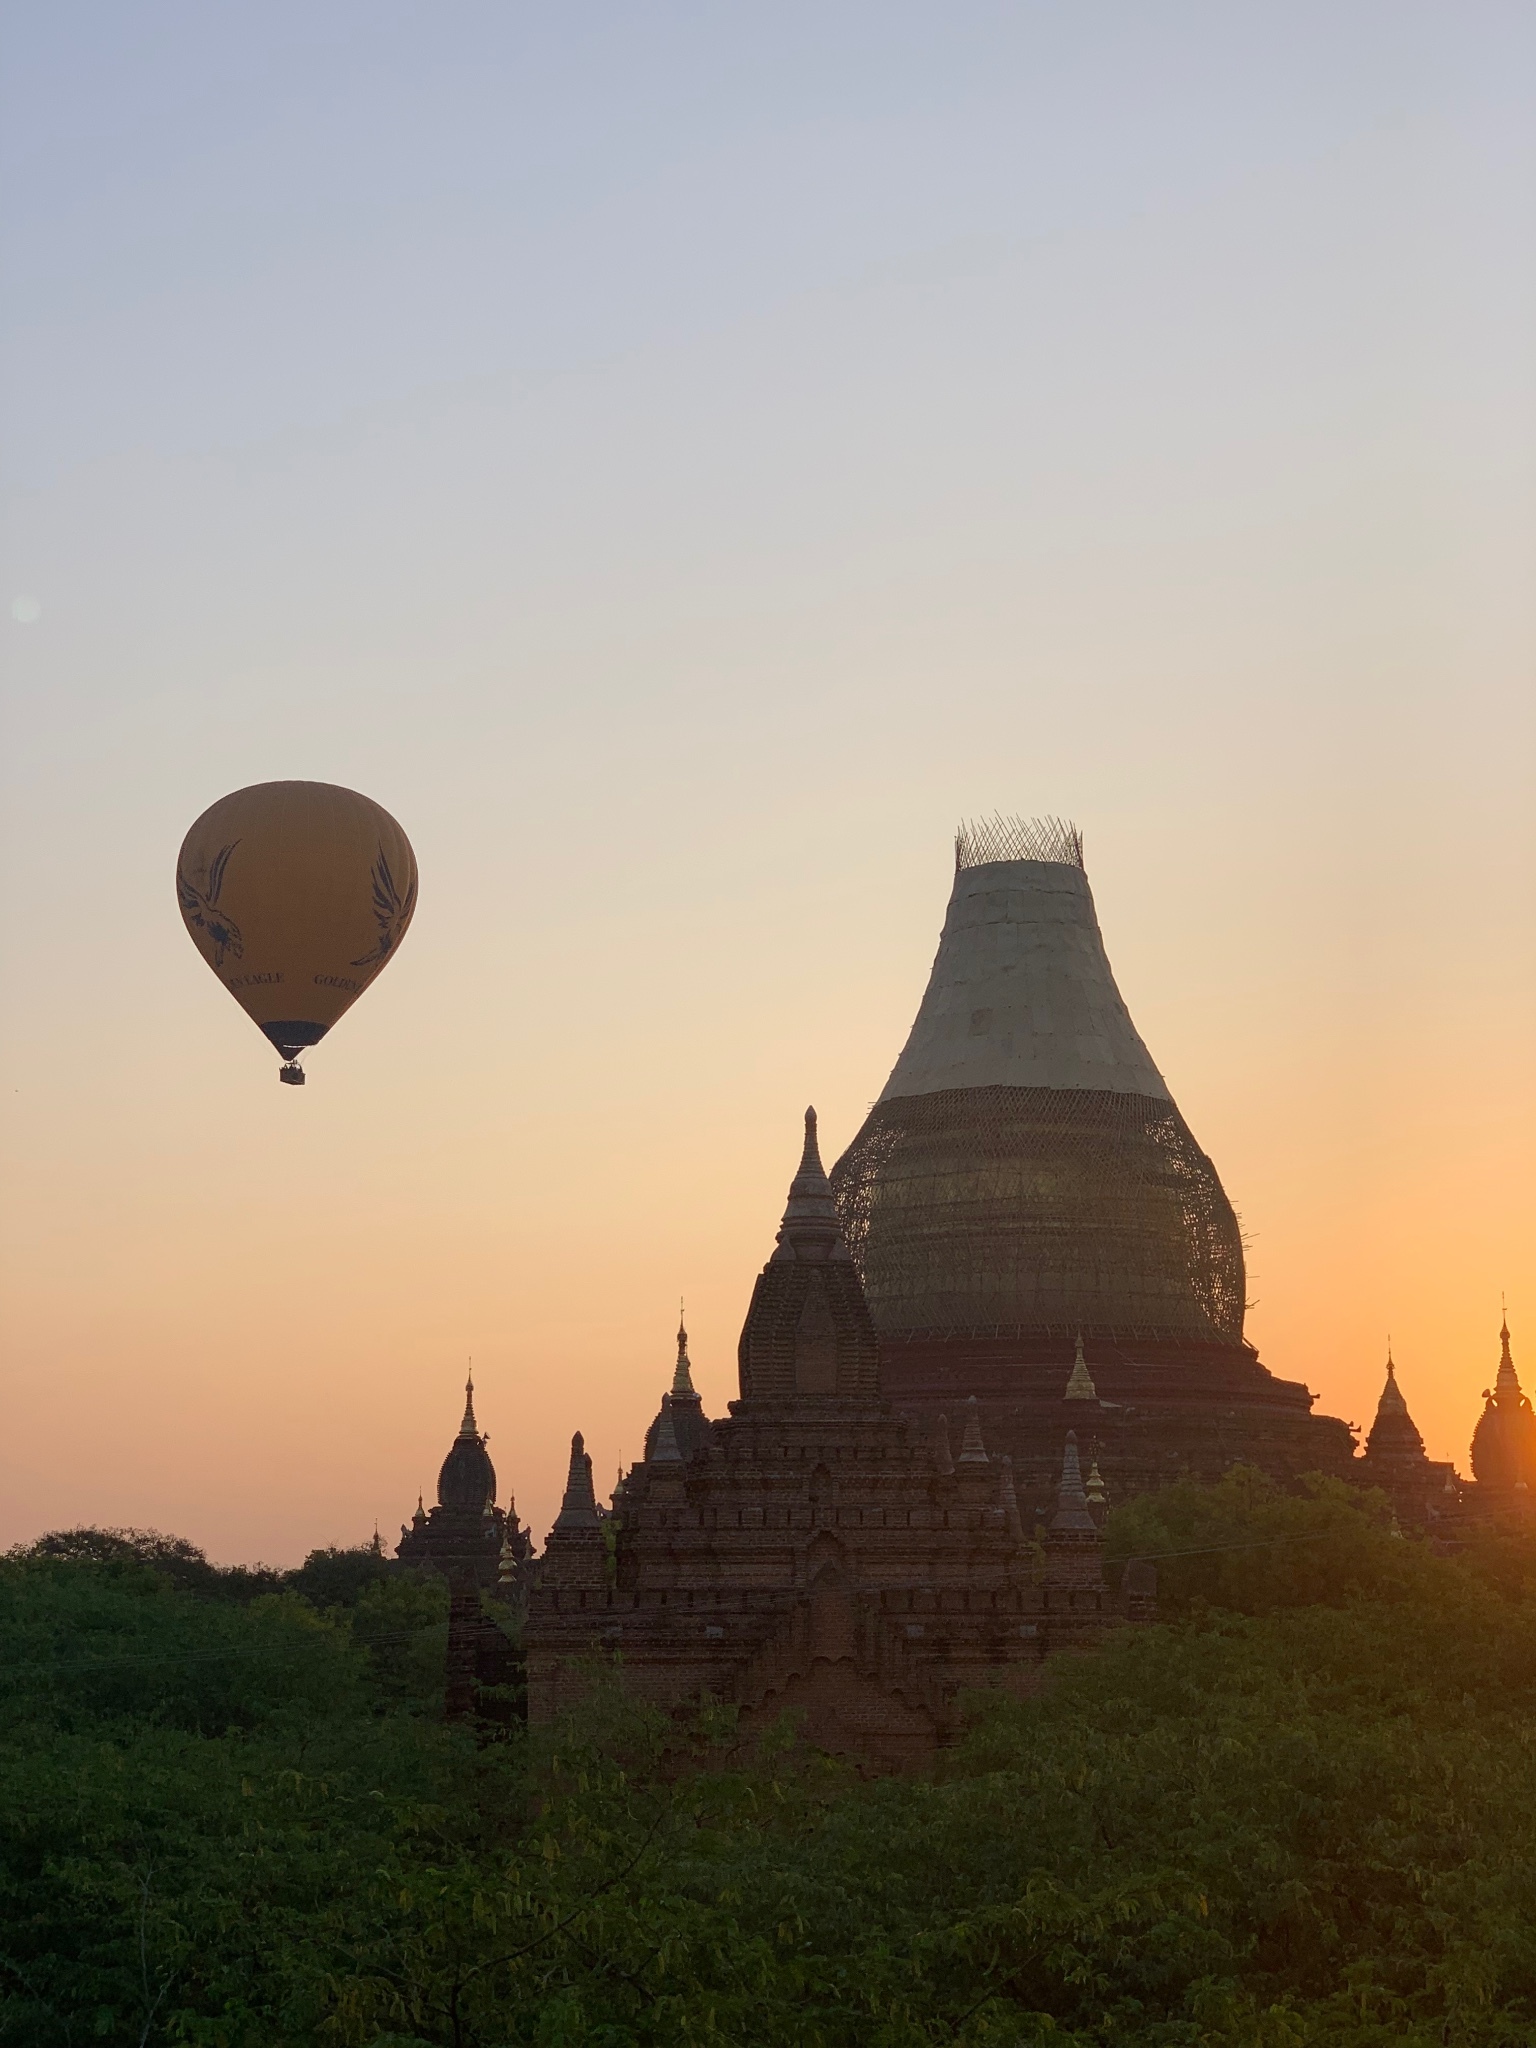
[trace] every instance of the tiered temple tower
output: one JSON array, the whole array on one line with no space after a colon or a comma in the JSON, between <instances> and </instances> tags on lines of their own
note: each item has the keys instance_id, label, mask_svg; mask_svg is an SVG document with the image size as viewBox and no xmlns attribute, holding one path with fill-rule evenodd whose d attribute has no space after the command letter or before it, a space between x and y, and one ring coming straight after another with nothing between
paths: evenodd
<instances>
[{"instance_id":1,"label":"tiered temple tower","mask_svg":"<svg viewBox=\"0 0 1536 2048\"><path fill-rule=\"evenodd\" d=\"M989 1681L1027 1689L1048 1650L1087 1643L1150 1605L1149 1567L1129 1573L1123 1599L1105 1586L1098 1530L1086 1507L1071 1444L1042 1570L1022 1527L1009 1461L988 1454L977 1406L967 1409L959 1458L951 1456L947 1429L907 1422L880 1397L878 1338L818 1154L814 1112L807 1112L805 1145L773 1253L756 1283L739 1344L740 1399L686 1451L671 1406L662 1407L643 1462L629 1472L616 1500L609 1556L578 1437L566 1496L531 1597L526 1634L530 1719L549 1720L589 1682L582 1657L613 1652L626 1687L670 1711L684 1712L706 1692L738 1705L747 1736L796 1709L810 1740L890 1767L920 1759L957 1729L961 1692Z\"/></svg>"},{"instance_id":2,"label":"tiered temple tower","mask_svg":"<svg viewBox=\"0 0 1536 2048\"><path fill-rule=\"evenodd\" d=\"M1459 1509L1459 1492L1452 1463L1428 1459L1422 1437L1413 1421L1398 1382L1389 1344L1385 1382L1357 1476L1388 1493L1400 1518L1421 1523L1453 1518Z\"/></svg>"},{"instance_id":3,"label":"tiered temple tower","mask_svg":"<svg viewBox=\"0 0 1536 2048\"><path fill-rule=\"evenodd\" d=\"M692 1380L686 1327L680 1312L676 1360L670 1389L663 1395L661 1405L646 1434L643 1457L648 1460L653 1454L658 1433L669 1416L673 1437L681 1453L686 1457L707 1440L710 1424Z\"/></svg>"},{"instance_id":4,"label":"tiered temple tower","mask_svg":"<svg viewBox=\"0 0 1536 2048\"><path fill-rule=\"evenodd\" d=\"M532 1542L511 1501L504 1512L496 1503L497 1477L474 1413L472 1373L467 1380L464 1418L439 1471L436 1506L428 1513L420 1500L410 1528L403 1526L396 1555L400 1565L433 1571L445 1578L451 1591L445 1708L450 1719L465 1719L475 1713L482 1689L494 1686L510 1692L517 1680L516 1658L506 1635L483 1612L482 1594L495 1594L511 1606L521 1606L532 1561Z\"/></svg>"},{"instance_id":5,"label":"tiered temple tower","mask_svg":"<svg viewBox=\"0 0 1536 2048\"><path fill-rule=\"evenodd\" d=\"M1074 827L999 820L957 834L955 880L932 974L909 1037L880 1098L831 1175L838 1206L879 1336L884 1393L904 1412L931 1415L978 1397L989 1441L1012 1452L1025 1509L1048 1514L1064 1400L1071 1394L1078 1428L1117 1498L1185 1473L1210 1478L1241 1458L1287 1479L1307 1470L1348 1471L1354 1446L1344 1422L1313 1417L1306 1387L1271 1376L1244 1338L1245 1278L1241 1232L1212 1162L1197 1144L1128 1014L1109 967ZM1078 1399L1085 1373L1093 1390L1091 1410Z\"/></svg>"},{"instance_id":6,"label":"tiered temple tower","mask_svg":"<svg viewBox=\"0 0 1536 2048\"><path fill-rule=\"evenodd\" d=\"M497 1477L487 1448L489 1439L481 1433L475 1416L472 1372L466 1383L463 1419L439 1471L436 1506L427 1512L420 1499L410 1527L403 1525L396 1555L401 1563L434 1570L451 1579L465 1578L491 1590L503 1579L503 1550L509 1545L518 1563L526 1563L532 1548L529 1533L520 1526L513 1504L504 1512L496 1503Z\"/></svg>"}]
</instances>

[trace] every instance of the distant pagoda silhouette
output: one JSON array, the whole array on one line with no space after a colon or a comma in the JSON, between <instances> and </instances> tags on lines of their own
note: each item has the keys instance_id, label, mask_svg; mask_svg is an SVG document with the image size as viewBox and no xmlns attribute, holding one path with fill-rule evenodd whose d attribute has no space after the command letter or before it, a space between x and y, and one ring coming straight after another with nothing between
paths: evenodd
<instances>
[{"instance_id":1,"label":"distant pagoda silhouette","mask_svg":"<svg viewBox=\"0 0 1536 2048\"><path fill-rule=\"evenodd\" d=\"M439 1472L436 1505L428 1512L420 1497L410 1527L402 1526L396 1557L401 1566L434 1572L446 1580L450 1594L445 1707L449 1719L468 1719L483 1711L482 1690L492 1686L507 1695L520 1685L520 1663L506 1635L484 1614L484 1595L499 1596L511 1609L522 1606L532 1559L531 1535L520 1523L511 1498L505 1511L496 1504L497 1476L475 1414L472 1372L466 1381L464 1414ZM494 1718L515 1717L516 1705L503 1698L491 1711Z\"/></svg>"},{"instance_id":2,"label":"distant pagoda silhouette","mask_svg":"<svg viewBox=\"0 0 1536 2048\"><path fill-rule=\"evenodd\" d=\"M1507 1314L1502 1319L1500 1333L1501 1353L1494 1386L1484 1391L1484 1410L1476 1425L1471 1443L1470 1462L1478 1485L1494 1495L1525 1495L1527 1502L1536 1485L1536 1415L1522 1389L1514 1366Z\"/></svg>"},{"instance_id":3,"label":"distant pagoda silhouette","mask_svg":"<svg viewBox=\"0 0 1536 2048\"><path fill-rule=\"evenodd\" d=\"M1400 1518L1419 1522L1441 1520L1459 1509L1459 1492L1452 1463L1428 1459L1420 1431L1414 1423L1398 1381L1389 1342L1385 1381L1357 1476L1387 1492Z\"/></svg>"}]
</instances>

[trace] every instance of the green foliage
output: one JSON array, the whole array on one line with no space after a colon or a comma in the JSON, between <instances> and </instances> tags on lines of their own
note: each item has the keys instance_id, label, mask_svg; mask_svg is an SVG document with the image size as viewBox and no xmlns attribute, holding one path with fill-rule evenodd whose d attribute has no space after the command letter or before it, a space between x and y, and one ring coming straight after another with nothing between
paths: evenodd
<instances>
[{"instance_id":1,"label":"green foliage","mask_svg":"<svg viewBox=\"0 0 1536 2048\"><path fill-rule=\"evenodd\" d=\"M357 1695L364 1662L348 1635L291 1592L265 1594L246 1606L177 1590L165 1575L147 1567L98 1567L43 1558L0 1562L0 1697L8 1723L41 1723L87 1734L126 1721L208 1735L257 1726L303 1706L320 1715Z\"/></svg>"},{"instance_id":2,"label":"green foliage","mask_svg":"<svg viewBox=\"0 0 1536 2048\"><path fill-rule=\"evenodd\" d=\"M1023 1705L981 1701L972 1735L926 1778L870 1782L785 1740L743 1763L723 1710L682 1731L602 1685L561 1730L478 1747L426 1711L440 1682L444 1601L437 1584L394 1573L324 1607L291 1590L244 1601L187 1589L142 1557L30 1552L0 1570L0 2043L196 2043L208 2048L511 2048L511 2044L796 2044L796 2048L1388 2048L1529 2048L1536 2026L1536 1546L1506 1535L1449 1560L1394 1532L1383 1504L1323 1486L1298 1499L1240 1473L1213 1489L1176 1488L1122 1510L1111 1534L1119 1555L1158 1556L1171 1620L1059 1665L1042 1697Z\"/></svg>"},{"instance_id":3,"label":"green foliage","mask_svg":"<svg viewBox=\"0 0 1536 2048\"><path fill-rule=\"evenodd\" d=\"M419 1711L436 1711L441 1702L448 1633L449 1598L447 1585L437 1574L398 1572L367 1587L353 1608L350 1619L352 1639L368 1652L379 1699L392 1705L413 1704Z\"/></svg>"},{"instance_id":4,"label":"green foliage","mask_svg":"<svg viewBox=\"0 0 1536 2048\"><path fill-rule=\"evenodd\" d=\"M1259 1471L1237 1466L1208 1488L1187 1482L1135 1499L1113 1513L1106 1531L1106 1559L1112 1564L1132 1556L1156 1560L1159 1577L1159 1612L1169 1618L1216 1608L1252 1615L1312 1603L1340 1604L1359 1597L1398 1599L1424 1587L1429 1553L1397 1531L1387 1499L1333 1479L1313 1478L1302 1495L1286 1493Z\"/></svg>"},{"instance_id":5,"label":"green foliage","mask_svg":"<svg viewBox=\"0 0 1536 2048\"><path fill-rule=\"evenodd\" d=\"M242 1602L282 1589L286 1575L265 1567L221 1567L213 1565L202 1551L184 1539L167 1536L156 1530L81 1527L50 1533L10 1554L17 1560L94 1563L105 1568L131 1572L135 1567L152 1568L180 1590Z\"/></svg>"},{"instance_id":6,"label":"green foliage","mask_svg":"<svg viewBox=\"0 0 1536 2048\"><path fill-rule=\"evenodd\" d=\"M367 1592L389 1581L391 1574L389 1563L372 1545L345 1548L329 1547L311 1551L302 1566L288 1576L288 1585L320 1608L355 1607Z\"/></svg>"}]
</instances>

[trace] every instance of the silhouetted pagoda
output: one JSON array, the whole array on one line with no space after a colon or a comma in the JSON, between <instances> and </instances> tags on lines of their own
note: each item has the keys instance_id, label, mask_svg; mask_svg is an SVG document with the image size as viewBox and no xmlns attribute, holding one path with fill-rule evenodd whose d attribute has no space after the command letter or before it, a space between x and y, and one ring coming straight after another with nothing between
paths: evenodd
<instances>
[{"instance_id":1,"label":"silhouetted pagoda","mask_svg":"<svg viewBox=\"0 0 1536 2048\"><path fill-rule=\"evenodd\" d=\"M1511 1506L1528 1506L1536 1480L1536 1417L1521 1387L1512 1358L1510 1336L1506 1314L1500 1329L1501 1355L1493 1388L1484 1390L1484 1410L1475 1427L1471 1447L1472 1470L1480 1491Z\"/></svg>"},{"instance_id":2,"label":"silhouetted pagoda","mask_svg":"<svg viewBox=\"0 0 1536 2048\"><path fill-rule=\"evenodd\" d=\"M1428 1459L1421 1434L1412 1419L1399 1384L1389 1346L1384 1384L1357 1477L1389 1494L1400 1518L1429 1523L1455 1516L1459 1507L1459 1492L1452 1463Z\"/></svg>"},{"instance_id":3,"label":"silhouetted pagoda","mask_svg":"<svg viewBox=\"0 0 1536 2048\"><path fill-rule=\"evenodd\" d=\"M496 1503L497 1477L474 1413L472 1373L467 1381L464 1417L439 1471L436 1506L427 1512L420 1499L410 1528L403 1526L396 1556L401 1566L432 1571L448 1581L450 1602L445 1706L449 1719L468 1719L478 1710L483 1689L497 1686L510 1695L520 1682L516 1656L508 1636L484 1611L484 1595L496 1594L511 1608L521 1608L532 1557L531 1536L520 1524L512 1501L504 1512ZM515 1708L505 1697L498 1708L499 1718L509 1719Z\"/></svg>"},{"instance_id":4,"label":"silhouetted pagoda","mask_svg":"<svg viewBox=\"0 0 1536 2048\"><path fill-rule=\"evenodd\" d=\"M566 1494L531 1592L525 1636L530 1720L543 1722L574 1701L588 1681L583 1659L609 1652L627 1690L678 1713L708 1693L737 1705L748 1737L793 1708L811 1741L889 1766L919 1760L958 1729L961 1693L986 1682L1027 1690L1049 1650L1092 1642L1127 1619L1149 1616L1155 1582L1148 1565L1128 1569L1118 1594L1105 1584L1100 1533L1087 1505L1073 1438L1068 1439L1042 1566L1022 1527L1009 1460L989 1455L975 1403L967 1409L960 1455L951 1456L946 1427L930 1429L899 1416L879 1393L879 1343L818 1154L814 1112L807 1112L805 1145L773 1254L757 1280L738 1346L740 1397L685 1450L675 1403L662 1405L643 1460L626 1476L604 1529L581 1436L574 1438Z\"/></svg>"},{"instance_id":5,"label":"silhouetted pagoda","mask_svg":"<svg viewBox=\"0 0 1536 2048\"><path fill-rule=\"evenodd\" d=\"M504 1512L496 1503L497 1478L487 1447L489 1439L480 1432L474 1413L472 1374L467 1381L463 1419L439 1471L436 1506L427 1512L420 1499L409 1527L402 1525L396 1557L403 1564L437 1571L450 1580L466 1578L489 1590L503 1583L507 1559L524 1566L533 1552L530 1533L520 1525L512 1502Z\"/></svg>"},{"instance_id":6,"label":"silhouetted pagoda","mask_svg":"<svg viewBox=\"0 0 1536 2048\"><path fill-rule=\"evenodd\" d=\"M1245 1269L1239 1225L1212 1163L1196 1142L1128 1014L1107 961L1076 829L1058 822L997 820L958 832L954 885L930 980L908 1039L883 1092L830 1178L879 1337L884 1393L903 1412L932 1416L978 1398L988 1438L1012 1453L1025 1505L1048 1510L1064 1415L1070 1411L1118 1498L1182 1475L1211 1478L1241 1459L1288 1480L1310 1470L1348 1472L1355 1446L1344 1422L1315 1416L1306 1387L1270 1375L1244 1337Z\"/></svg>"},{"instance_id":7,"label":"silhouetted pagoda","mask_svg":"<svg viewBox=\"0 0 1536 2048\"><path fill-rule=\"evenodd\" d=\"M686 1327L680 1313L676 1361L670 1389L664 1394L657 1415L647 1429L643 1457L648 1460L653 1454L659 1430L669 1418L673 1437L681 1454L688 1456L708 1439L710 1424L692 1380Z\"/></svg>"}]
</instances>

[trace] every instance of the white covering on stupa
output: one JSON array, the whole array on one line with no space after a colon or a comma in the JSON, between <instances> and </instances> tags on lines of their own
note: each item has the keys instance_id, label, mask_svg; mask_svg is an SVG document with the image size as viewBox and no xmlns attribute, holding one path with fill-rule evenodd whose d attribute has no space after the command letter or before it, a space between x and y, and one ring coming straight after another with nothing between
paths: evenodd
<instances>
[{"instance_id":1,"label":"white covering on stupa","mask_svg":"<svg viewBox=\"0 0 1536 2048\"><path fill-rule=\"evenodd\" d=\"M913 1027L880 1100L983 1086L1097 1090L1172 1100L1129 1015L1107 959L1075 831L1062 827L1058 858L981 858L997 844L997 835L962 829L954 887L931 976ZM1011 834L1046 836L1039 827L998 821Z\"/></svg>"}]
</instances>

